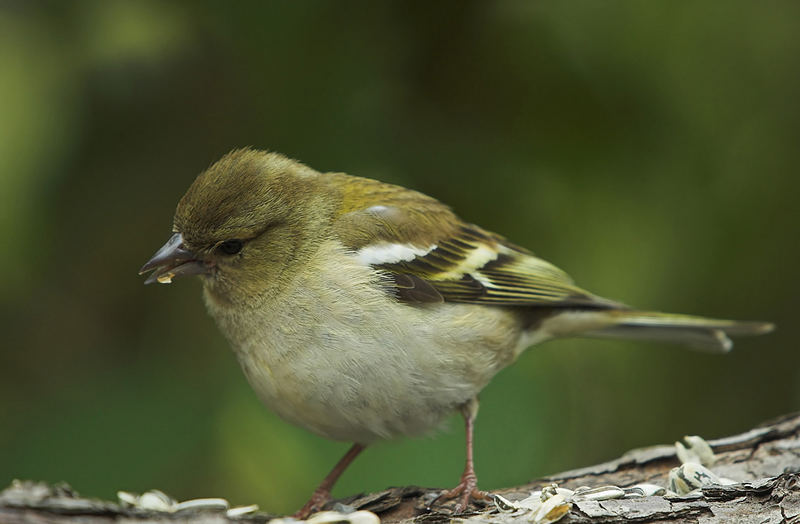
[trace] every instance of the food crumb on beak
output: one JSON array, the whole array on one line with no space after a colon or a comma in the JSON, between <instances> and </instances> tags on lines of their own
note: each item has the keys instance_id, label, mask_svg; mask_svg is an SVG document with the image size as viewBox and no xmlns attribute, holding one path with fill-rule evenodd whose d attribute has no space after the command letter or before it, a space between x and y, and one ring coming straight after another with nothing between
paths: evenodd
<instances>
[{"instance_id":1,"label":"food crumb on beak","mask_svg":"<svg viewBox=\"0 0 800 524\"><path fill-rule=\"evenodd\" d=\"M172 272L168 272L164 274L157 277L157 281L162 284L169 284L172 282L172 278L176 275Z\"/></svg>"}]
</instances>

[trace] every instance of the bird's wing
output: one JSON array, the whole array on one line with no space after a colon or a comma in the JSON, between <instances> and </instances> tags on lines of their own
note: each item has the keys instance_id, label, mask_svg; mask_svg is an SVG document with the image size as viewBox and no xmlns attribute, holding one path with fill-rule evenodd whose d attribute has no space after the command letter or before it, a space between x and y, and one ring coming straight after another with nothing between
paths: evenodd
<instances>
[{"instance_id":1,"label":"bird's wing","mask_svg":"<svg viewBox=\"0 0 800 524\"><path fill-rule=\"evenodd\" d=\"M541 306L607 308L621 306L596 296L574 285L570 277L557 267L510 243L502 237L461 221L448 207L429 197L406 189L376 182L370 189L363 182L355 185L359 194L349 200L346 188L338 219L334 222L334 231L346 247L354 252L359 261L384 273L390 288L400 300L413 303L438 302L453 302L505 306ZM350 178L340 181L346 186Z\"/></svg>"}]
</instances>

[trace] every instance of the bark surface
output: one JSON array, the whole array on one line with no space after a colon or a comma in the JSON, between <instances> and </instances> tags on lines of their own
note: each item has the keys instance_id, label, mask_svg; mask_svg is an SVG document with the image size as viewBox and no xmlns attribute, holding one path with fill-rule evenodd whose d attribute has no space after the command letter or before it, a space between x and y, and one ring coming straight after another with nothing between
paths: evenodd
<instances>
[{"instance_id":1,"label":"bark surface","mask_svg":"<svg viewBox=\"0 0 800 524\"><path fill-rule=\"evenodd\" d=\"M570 511L558 523L688 522L707 523L715 522L758 523L800 522L800 412L765 424L742 434L710 441L717 458L711 470L718 475L736 481L734 485L711 485L684 496L653 496L595 501L589 500L574 502ZM50 485L34 482L16 482L0 493L0 523L105 524L113 522L154 523L197 522L201 523L266 522L275 516L261 513L231 519L222 511L184 510L173 514L120 506L116 503L81 497L66 485ZM493 492L513 501L520 501L544 486L554 483L563 488L612 486L628 487L642 482L667 486L669 470L679 465L674 446L655 446L631 451L612 461L539 479L529 484ZM368 510L378 514L384 523L433 522L450 522L454 516L447 505L429 509L428 504L442 491L417 487L401 487L365 495L359 495L333 502L327 507L335 509L343 507ZM530 514L520 511L514 512L502 511L493 503L458 517L464 520L487 523L530 522Z\"/></svg>"}]
</instances>

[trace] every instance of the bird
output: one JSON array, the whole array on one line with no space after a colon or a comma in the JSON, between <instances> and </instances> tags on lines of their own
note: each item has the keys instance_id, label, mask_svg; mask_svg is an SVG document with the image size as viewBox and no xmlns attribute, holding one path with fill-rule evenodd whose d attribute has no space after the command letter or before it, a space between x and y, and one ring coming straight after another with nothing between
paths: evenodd
<instances>
[{"instance_id":1,"label":"bird","mask_svg":"<svg viewBox=\"0 0 800 524\"><path fill-rule=\"evenodd\" d=\"M206 308L231 345L246 378L262 402L283 419L325 438L353 444L294 517L303 518L324 507L339 476L364 449L377 441L429 433L455 412L465 418L466 464L457 486L440 494L437 501L456 499L455 513L465 512L472 500L486 499L489 494L478 489L473 459L473 427L478 408L478 394L500 370L512 364L528 347L560 337L612 337L672 342L719 354L731 350L730 336L764 334L774 329L769 322L724 320L640 310L580 289L564 271L503 237L459 218L448 206L427 195L400 186L337 172L322 173L279 153L246 148L231 151L198 175L176 206L171 237L142 267L139 274L151 272L144 283L169 283L177 277L200 276Z\"/></svg>"}]
</instances>

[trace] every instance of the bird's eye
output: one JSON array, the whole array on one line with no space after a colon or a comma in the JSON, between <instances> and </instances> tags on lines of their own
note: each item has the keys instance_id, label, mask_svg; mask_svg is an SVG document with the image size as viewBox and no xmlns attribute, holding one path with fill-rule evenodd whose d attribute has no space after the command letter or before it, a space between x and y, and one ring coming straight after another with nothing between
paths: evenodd
<instances>
[{"instance_id":1,"label":"bird's eye","mask_svg":"<svg viewBox=\"0 0 800 524\"><path fill-rule=\"evenodd\" d=\"M240 252L243 246L243 242L237 239L233 239L222 242L218 247L218 250L227 255L234 255Z\"/></svg>"}]
</instances>

